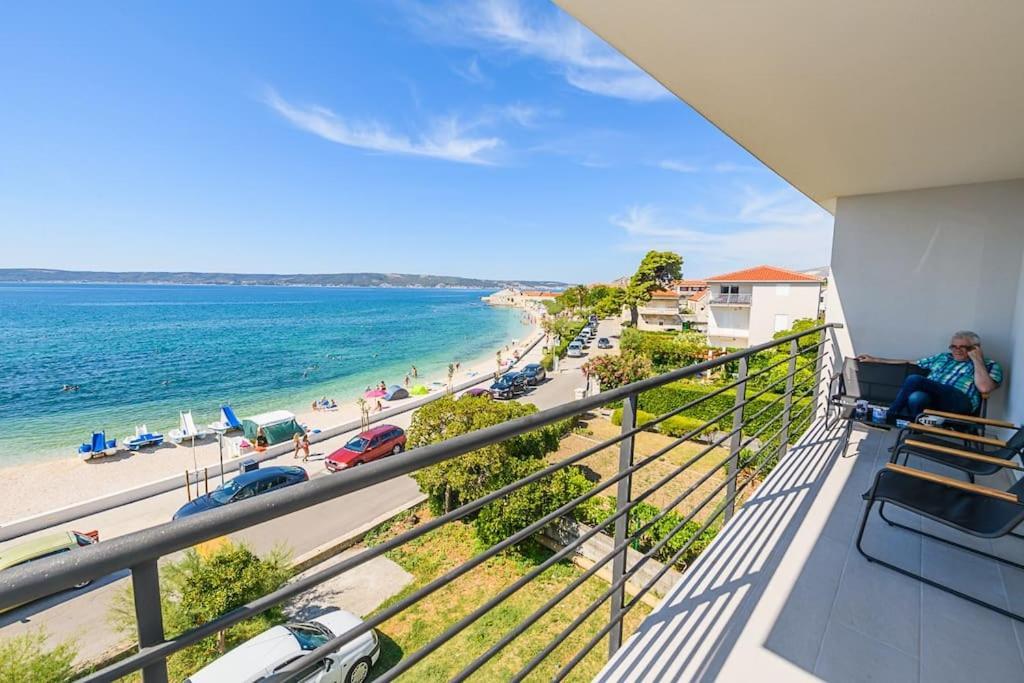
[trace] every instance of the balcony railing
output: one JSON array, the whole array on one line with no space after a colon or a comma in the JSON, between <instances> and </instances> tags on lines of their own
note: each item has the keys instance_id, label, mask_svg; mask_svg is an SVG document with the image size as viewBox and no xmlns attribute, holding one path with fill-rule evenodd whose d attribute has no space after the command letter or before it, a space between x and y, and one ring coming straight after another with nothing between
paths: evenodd
<instances>
[{"instance_id":1,"label":"balcony railing","mask_svg":"<svg viewBox=\"0 0 1024 683\"><path fill-rule=\"evenodd\" d=\"M487 650L447 677L465 681L605 566L611 565L611 584L546 645L538 645L512 680L522 680L606 604L608 619L572 656L560 652L555 680L562 680L606 637L609 656L621 647L625 617L705 532L720 519L728 521L742 492L760 480L814 418L824 359L835 354L824 325L751 348L650 378L372 463L23 566L0 572L0 611L126 569L131 572L139 648L138 652L84 678L89 681L110 681L139 670L145 683L167 681L166 657L224 629L267 610L447 524L466 517L530 483L540 481L612 446L618 446L618 471L584 493L386 607L354 629L332 639L274 674L268 681L294 681L312 673L325 656L403 612L501 552L539 532L602 492L615 493L615 511L454 623L420 649L406 654L377 680L394 680L560 561L570 558L582 544L608 528L614 536L612 549L506 633L496 633ZM157 566L160 558L212 539L283 516L609 405L623 406L620 433L328 567L288 583L284 587L172 638L164 638ZM734 379L708 393L637 425L639 404L643 393L723 365L735 372ZM729 390L736 393L725 409L650 455L634 456L634 436L676 415L685 414ZM710 429L721 429L724 423L732 426L688 458L642 492L634 491L633 475L656 462L668 463L666 454ZM629 533L631 511L685 472L694 470L697 478L635 531ZM706 510L701 526L628 601L624 584L635 585L637 572ZM685 500L690 511L662 538L627 567L627 550ZM720 455L723 445L728 450L712 467L692 467L707 456ZM763 444L755 459L741 459L741 454L756 442Z\"/></svg>"},{"instance_id":2,"label":"balcony railing","mask_svg":"<svg viewBox=\"0 0 1024 683\"><path fill-rule=\"evenodd\" d=\"M711 299L711 304L716 305L751 305L752 294L734 293L727 294L714 294Z\"/></svg>"}]
</instances>

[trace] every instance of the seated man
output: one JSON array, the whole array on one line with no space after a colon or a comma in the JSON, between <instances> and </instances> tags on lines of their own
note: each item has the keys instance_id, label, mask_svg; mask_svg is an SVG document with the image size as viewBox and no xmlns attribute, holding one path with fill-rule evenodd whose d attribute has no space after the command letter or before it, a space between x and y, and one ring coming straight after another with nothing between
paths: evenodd
<instances>
[{"instance_id":1,"label":"seated man","mask_svg":"<svg viewBox=\"0 0 1024 683\"><path fill-rule=\"evenodd\" d=\"M898 394L889 408L889 422L894 421L897 416L906 416L914 420L927 408L958 413L975 414L979 410L982 393L988 393L996 389L1004 376L1000 363L984 357L980 338L975 332L960 331L953 334L948 353L941 353L918 360L916 364L930 372L927 376L913 375L906 378ZM856 357L861 361L896 364L911 363L911 361L879 358L864 354Z\"/></svg>"}]
</instances>

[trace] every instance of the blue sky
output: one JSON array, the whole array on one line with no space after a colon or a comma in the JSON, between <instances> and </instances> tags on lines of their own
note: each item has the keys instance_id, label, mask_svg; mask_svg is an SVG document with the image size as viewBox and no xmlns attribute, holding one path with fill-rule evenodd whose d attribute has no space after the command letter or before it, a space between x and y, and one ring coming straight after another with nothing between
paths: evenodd
<instances>
[{"instance_id":1,"label":"blue sky","mask_svg":"<svg viewBox=\"0 0 1024 683\"><path fill-rule=\"evenodd\" d=\"M5 237L0 267L258 272L405 272L594 282L629 273L649 248L677 249L685 258L684 275L698 277L764 262L799 268L827 263L832 217L789 186L637 68L550 3L513 0L462 3L357 1L337 3L218 2L21 4L0 7L0 232Z\"/></svg>"}]
</instances>

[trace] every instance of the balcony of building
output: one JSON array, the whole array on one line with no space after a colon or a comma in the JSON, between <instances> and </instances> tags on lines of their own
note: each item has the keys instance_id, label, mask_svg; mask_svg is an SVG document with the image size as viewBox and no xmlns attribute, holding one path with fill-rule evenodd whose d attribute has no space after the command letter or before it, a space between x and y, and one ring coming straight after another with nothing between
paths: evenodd
<instances>
[{"instance_id":1,"label":"balcony of building","mask_svg":"<svg viewBox=\"0 0 1024 683\"><path fill-rule=\"evenodd\" d=\"M752 301L752 293L716 293L711 295L710 304L714 306L733 306L737 307L744 306L750 306Z\"/></svg>"},{"instance_id":2,"label":"balcony of building","mask_svg":"<svg viewBox=\"0 0 1024 683\"><path fill-rule=\"evenodd\" d=\"M862 496L871 486L875 473L889 461L892 432L854 430L847 443L841 428L830 430L818 419L720 535L624 645L597 679L601 681L738 680L912 681L1019 680L1024 669L1024 624L865 560L854 543L864 511ZM911 570L955 585L976 596L1020 613L1024 608L1024 571L958 550L931 539L885 524L874 511L868 520L864 538L865 550ZM965 536L890 506L892 519L949 538ZM1024 559L1024 540L1010 538L994 541L971 539L978 547L991 551L993 546L1018 562ZM1006 489L1007 477L1001 476L981 482ZM938 472L941 468L911 459L911 465Z\"/></svg>"}]
</instances>

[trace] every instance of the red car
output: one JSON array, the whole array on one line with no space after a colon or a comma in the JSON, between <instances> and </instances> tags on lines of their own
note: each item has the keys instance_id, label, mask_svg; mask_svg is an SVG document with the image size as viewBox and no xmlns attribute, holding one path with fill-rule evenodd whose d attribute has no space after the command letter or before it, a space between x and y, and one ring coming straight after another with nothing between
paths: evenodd
<instances>
[{"instance_id":1,"label":"red car","mask_svg":"<svg viewBox=\"0 0 1024 683\"><path fill-rule=\"evenodd\" d=\"M329 471L334 472L365 463L390 455L398 454L404 450L406 442L405 431L398 427L384 424L363 432L353 438L342 447L331 453L325 460L325 466Z\"/></svg>"}]
</instances>

